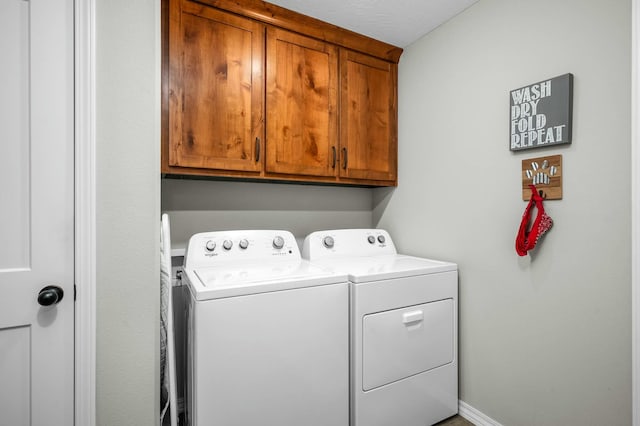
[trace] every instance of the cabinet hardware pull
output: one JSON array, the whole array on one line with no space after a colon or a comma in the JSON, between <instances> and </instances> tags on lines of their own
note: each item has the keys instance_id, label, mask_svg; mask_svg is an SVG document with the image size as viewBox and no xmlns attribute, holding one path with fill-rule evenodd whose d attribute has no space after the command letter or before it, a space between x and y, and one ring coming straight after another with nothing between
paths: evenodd
<instances>
[{"instance_id":1,"label":"cabinet hardware pull","mask_svg":"<svg viewBox=\"0 0 640 426\"><path fill-rule=\"evenodd\" d=\"M345 147L342 148L343 156L343 169L346 170L347 168L348 161L347 152L347 148Z\"/></svg>"},{"instance_id":2,"label":"cabinet hardware pull","mask_svg":"<svg viewBox=\"0 0 640 426\"><path fill-rule=\"evenodd\" d=\"M337 156L336 147L334 146L332 146L332 153L333 157L332 162L332 168L335 169L336 165Z\"/></svg>"},{"instance_id":3,"label":"cabinet hardware pull","mask_svg":"<svg viewBox=\"0 0 640 426\"><path fill-rule=\"evenodd\" d=\"M255 143L256 157L255 161L258 162L260 158L260 138L256 136Z\"/></svg>"}]
</instances>

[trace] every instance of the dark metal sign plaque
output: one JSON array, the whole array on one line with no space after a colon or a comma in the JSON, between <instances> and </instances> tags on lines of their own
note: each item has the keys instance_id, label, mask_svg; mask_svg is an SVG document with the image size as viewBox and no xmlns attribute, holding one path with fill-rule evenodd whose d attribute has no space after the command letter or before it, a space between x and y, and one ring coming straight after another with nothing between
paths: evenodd
<instances>
[{"instance_id":1,"label":"dark metal sign plaque","mask_svg":"<svg viewBox=\"0 0 640 426\"><path fill-rule=\"evenodd\" d=\"M571 143L572 131L573 76L573 75L569 73L510 91L510 118L509 122L510 136L510 150L517 151L554 145Z\"/></svg>"}]
</instances>

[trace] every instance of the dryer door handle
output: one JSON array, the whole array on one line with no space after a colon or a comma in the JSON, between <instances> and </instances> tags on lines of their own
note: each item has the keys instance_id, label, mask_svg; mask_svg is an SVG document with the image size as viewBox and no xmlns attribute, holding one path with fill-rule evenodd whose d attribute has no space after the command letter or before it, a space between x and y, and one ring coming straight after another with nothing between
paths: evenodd
<instances>
[{"instance_id":1,"label":"dryer door handle","mask_svg":"<svg viewBox=\"0 0 640 426\"><path fill-rule=\"evenodd\" d=\"M415 310L417 311L412 311L404 313L403 316L403 323L408 325L414 323L423 321L424 318L424 314L422 310Z\"/></svg>"}]
</instances>

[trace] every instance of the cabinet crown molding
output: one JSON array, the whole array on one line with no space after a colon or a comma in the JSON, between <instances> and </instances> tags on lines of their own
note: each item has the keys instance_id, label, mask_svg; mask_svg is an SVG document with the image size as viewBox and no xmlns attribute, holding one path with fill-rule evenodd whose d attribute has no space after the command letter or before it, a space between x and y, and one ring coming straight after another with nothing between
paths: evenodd
<instances>
[{"instance_id":1,"label":"cabinet crown molding","mask_svg":"<svg viewBox=\"0 0 640 426\"><path fill-rule=\"evenodd\" d=\"M195 2L246 17L311 37L397 64L404 49L368 37L323 21L281 7L261 0L195 0Z\"/></svg>"}]
</instances>

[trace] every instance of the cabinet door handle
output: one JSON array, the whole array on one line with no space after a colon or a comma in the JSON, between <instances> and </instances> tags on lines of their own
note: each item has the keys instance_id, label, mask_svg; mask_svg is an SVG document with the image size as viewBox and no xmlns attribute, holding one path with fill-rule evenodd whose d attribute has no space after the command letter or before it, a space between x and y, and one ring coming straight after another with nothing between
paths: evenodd
<instances>
[{"instance_id":1,"label":"cabinet door handle","mask_svg":"<svg viewBox=\"0 0 640 426\"><path fill-rule=\"evenodd\" d=\"M337 154L336 147L334 146L332 146L332 153L333 157L332 162L332 167L334 170L336 166Z\"/></svg>"},{"instance_id":2,"label":"cabinet door handle","mask_svg":"<svg viewBox=\"0 0 640 426\"><path fill-rule=\"evenodd\" d=\"M342 148L343 160L343 169L345 170L347 169L348 159L347 152L347 148L345 147Z\"/></svg>"},{"instance_id":3,"label":"cabinet door handle","mask_svg":"<svg viewBox=\"0 0 640 426\"><path fill-rule=\"evenodd\" d=\"M255 161L258 162L260 158L260 138L258 137L256 137L255 141L255 145L256 157Z\"/></svg>"}]
</instances>

